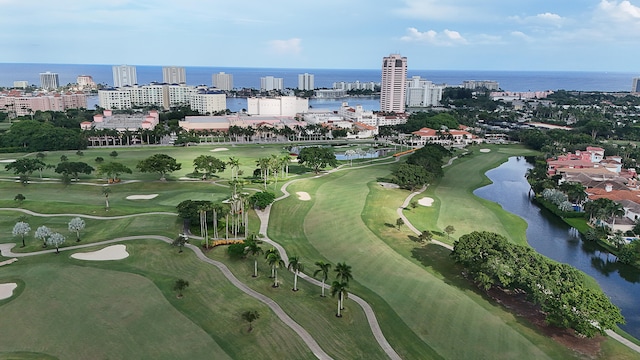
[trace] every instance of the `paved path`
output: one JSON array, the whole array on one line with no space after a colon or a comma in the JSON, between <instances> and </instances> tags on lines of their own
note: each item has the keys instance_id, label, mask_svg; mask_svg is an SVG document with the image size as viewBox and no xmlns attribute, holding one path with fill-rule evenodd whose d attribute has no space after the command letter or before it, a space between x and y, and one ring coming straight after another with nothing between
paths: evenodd
<instances>
[{"instance_id":1,"label":"paved path","mask_svg":"<svg viewBox=\"0 0 640 360\"><path fill-rule=\"evenodd\" d=\"M29 215L40 217L59 217L63 216L74 217L78 217L99 220L111 220L129 218L133 217L159 215L177 216L177 213L165 212L153 212L133 214L116 216L99 216L80 214L47 214L39 213L25 209L19 208L0 208L0 211L15 211L22 212Z\"/></svg>"},{"instance_id":2,"label":"paved path","mask_svg":"<svg viewBox=\"0 0 640 360\"><path fill-rule=\"evenodd\" d=\"M270 298L262 294L255 291L243 283L237 278L233 274L224 264L206 257L199 247L191 244L184 245L193 251L200 260L209 264L216 266L231 283L243 292L267 305L277 315L279 319L296 332L307 345L318 359L332 359L319 345L307 331L284 312L282 308L274 301ZM60 252L68 251L126 241L153 239L162 241L171 244L174 240L167 237L154 235L149 235L145 236L131 236L118 238L100 242L60 248ZM7 244L0 244L0 253L6 257L20 257L33 256L45 254L55 253L57 249L52 249L26 253L14 253L10 250L17 244L11 243Z\"/></svg>"}]
</instances>

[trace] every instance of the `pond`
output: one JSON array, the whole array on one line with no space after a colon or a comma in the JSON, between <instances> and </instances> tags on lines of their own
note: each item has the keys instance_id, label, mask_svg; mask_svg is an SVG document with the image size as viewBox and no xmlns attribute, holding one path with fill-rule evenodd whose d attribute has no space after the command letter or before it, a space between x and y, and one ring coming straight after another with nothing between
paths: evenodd
<instances>
[{"instance_id":1,"label":"pond","mask_svg":"<svg viewBox=\"0 0 640 360\"><path fill-rule=\"evenodd\" d=\"M528 243L538 252L554 260L572 265L595 279L613 303L619 307L628 324L619 326L635 337L640 339L640 310L638 306L640 299L640 271L635 268L617 263L615 256L600 250L593 245L582 241L577 231L565 223L547 210L541 208L531 201L529 194L529 185L524 175L531 165L522 157L512 157L504 164L485 173L494 184L477 189L474 194L485 199L499 203L504 209L525 219L528 223L527 236Z\"/></svg>"}]
</instances>

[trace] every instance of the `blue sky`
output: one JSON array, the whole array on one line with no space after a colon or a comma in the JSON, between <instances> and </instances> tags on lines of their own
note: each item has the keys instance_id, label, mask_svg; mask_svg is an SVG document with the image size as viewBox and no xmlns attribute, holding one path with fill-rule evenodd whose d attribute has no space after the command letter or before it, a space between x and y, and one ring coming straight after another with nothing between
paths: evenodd
<instances>
[{"instance_id":1,"label":"blue sky","mask_svg":"<svg viewBox=\"0 0 640 360\"><path fill-rule=\"evenodd\" d=\"M640 72L640 0L374 0L234 0L58 0L54 1L0 0L0 62L158 65L302 68L379 68L383 56L396 52L408 57L409 67L413 69L456 70L568 70Z\"/></svg>"}]
</instances>

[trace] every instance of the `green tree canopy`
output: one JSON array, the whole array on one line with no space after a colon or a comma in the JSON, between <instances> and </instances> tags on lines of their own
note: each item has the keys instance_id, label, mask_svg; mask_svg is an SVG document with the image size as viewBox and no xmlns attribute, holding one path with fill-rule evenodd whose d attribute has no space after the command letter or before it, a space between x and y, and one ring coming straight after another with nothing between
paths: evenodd
<instances>
[{"instance_id":1,"label":"green tree canopy","mask_svg":"<svg viewBox=\"0 0 640 360\"><path fill-rule=\"evenodd\" d=\"M337 167L337 162L336 157L331 148L323 147L304 147L300 152L298 158L298 163L301 165L305 165L313 169L316 174L318 173L321 168L328 166Z\"/></svg>"},{"instance_id":2,"label":"green tree canopy","mask_svg":"<svg viewBox=\"0 0 640 360\"><path fill-rule=\"evenodd\" d=\"M98 174L102 175L103 174L107 175L107 177L114 180L118 179L121 174L131 174L132 170L128 167L123 164L116 162L110 162L106 163L102 163L98 165Z\"/></svg>"},{"instance_id":3,"label":"green tree canopy","mask_svg":"<svg viewBox=\"0 0 640 360\"><path fill-rule=\"evenodd\" d=\"M55 170L55 172L63 175L73 177L77 181L80 173L86 174L88 175L92 173L95 169L89 165L83 162L69 162L65 161L58 164Z\"/></svg>"},{"instance_id":4,"label":"green tree canopy","mask_svg":"<svg viewBox=\"0 0 640 360\"><path fill-rule=\"evenodd\" d=\"M170 173L181 169L181 164L177 163L176 159L168 155L164 154L155 154L139 162L136 167L142 172L154 172L160 174L160 180L165 180L166 173Z\"/></svg>"},{"instance_id":5,"label":"green tree canopy","mask_svg":"<svg viewBox=\"0 0 640 360\"><path fill-rule=\"evenodd\" d=\"M223 172L226 167L226 163L220 160L213 156L209 155L200 155L193 160L194 167L196 173L200 172L204 172L204 179L208 178L212 174L218 172Z\"/></svg>"}]
</instances>

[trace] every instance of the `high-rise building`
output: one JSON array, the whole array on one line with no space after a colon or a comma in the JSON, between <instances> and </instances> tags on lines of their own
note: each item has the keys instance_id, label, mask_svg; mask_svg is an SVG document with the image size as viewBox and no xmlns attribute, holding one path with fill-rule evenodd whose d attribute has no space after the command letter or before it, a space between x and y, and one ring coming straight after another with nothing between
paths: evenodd
<instances>
[{"instance_id":1,"label":"high-rise building","mask_svg":"<svg viewBox=\"0 0 640 360\"><path fill-rule=\"evenodd\" d=\"M265 77L261 77L260 80L260 89L263 91L280 90L284 90L283 82L283 78L276 78L272 76L267 76Z\"/></svg>"},{"instance_id":2,"label":"high-rise building","mask_svg":"<svg viewBox=\"0 0 640 360\"><path fill-rule=\"evenodd\" d=\"M14 81L13 83L13 87L16 88L22 88L24 89L28 87L29 85L28 81Z\"/></svg>"},{"instance_id":3,"label":"high-rise building","mask_svg":"<svg viewBox=\"0 0 640 360\"><path fill-rule=\"evenodd\" d=\"M58 88L59 86L59 78L57 73L52 73L48 71L44 73L40 73L40 78L41 88L45 90L53 90Z\"/></svg>"},{"instance_id":4,"label":"high-rise building","mask_svg":"<svg viewBox=\"0 0 640 360\"><path fill-rule=\"evenodd\" d=\"M312 74L305 73L303 74L299 74L298 77L298 90L314 90L314 75Z\"/></svg>"},{"instance_id":5,"label":"high-rise building","mask_svg":"<svg viewBox=\"0 0 640 360\"><path fill-rule=\"evenodd\" d=\"M634 93L640 93L640 77L636 77L634 78L633 79L632 88L631 92Z\"/></svg>"},{"instance_id":6,"label":"high-rise building","mask_svg":"<svg viewBox=\"0 0 640 360\"><path fill-rule=\"evenodd\" d=\"M76 82L80 88L94 88L97 86L96 85L91 75L79 75Z\"/></svg>"},{"instance_id":7,"label":"high-rise building","mask_svg":"<svg viewBox=\"0 0 640 360\"><path fill-rule=\"evenodd\" d=\"M393 54L383 58L382 68L381 91L381 95L380 100L381 106L380 110L386 112L404 113L405 109L406 80L407 72L407 57L402 57L398 54Z\"/></svg>"},{"instance_id":8,"label":"high-rise building","mask_svg":"<svg viewBox=\"0 0 640 360\"><path fill-rule=\"evenodd\" d=\"M182 83L186 84L186 72L184 67L177 67L174 66L170 67L162 67L163 77L163 83L172 84L182 84Z\"/></svg>"},{"instance_id":9,"label":"high-rise building","mask_svg":"<svg viewBox=\"0 0 640 360\"><path fill-rule=\"evenodd\" d=\"M231 74L227 74L223 72L220 72L220 73L212 75L212 86L220 90L227 91L231 91L233 88L233 75Z\"/></svg>"},{"instance_id":10,"label":"high-rise building","mask_svg":"<svg viewBox=\"0 0 640 360\"><path fill-rule=\"evenodd\" d=\"M434 84L430 81L420 78L420 76L413 76L407 83L406 100L405 105L408 107L427 107L440 105L442 97L444 86Z\"/></svg>"},{"instance_id":11,"label":"high-rise building","mask_svg":"<svg viewBox=\"0 0 640 360\"><path fill-rule=\"evenodd\" d=\"M118 66L113 66L113 83L114 87L131 86L137 84L136 66L120 65Z\"/></svg>"}]
</instances>

